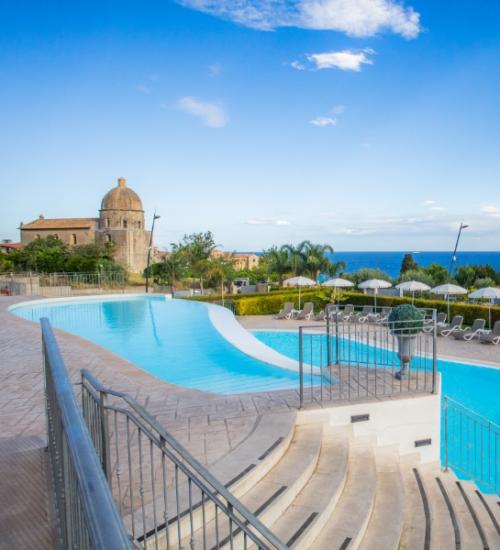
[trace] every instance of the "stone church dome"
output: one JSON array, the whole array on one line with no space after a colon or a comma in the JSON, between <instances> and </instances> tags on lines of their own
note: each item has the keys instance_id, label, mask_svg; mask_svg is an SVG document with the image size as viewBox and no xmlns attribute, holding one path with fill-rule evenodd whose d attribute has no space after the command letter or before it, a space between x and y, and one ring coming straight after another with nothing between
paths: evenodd
<instances>
[{"instance_id":1,"label":"stone church dome","mask_svg":"<svg viewBox=\"0 0 500 550\"><path fill-rule=\"evenodd\" d=\"M107 193L102 200L101 206L101 210L112 210L143 211L143 207L142 202L136 192L126 186L126 182L125 178L118 178L118 185Z\"/></svg>"}]
</instances>

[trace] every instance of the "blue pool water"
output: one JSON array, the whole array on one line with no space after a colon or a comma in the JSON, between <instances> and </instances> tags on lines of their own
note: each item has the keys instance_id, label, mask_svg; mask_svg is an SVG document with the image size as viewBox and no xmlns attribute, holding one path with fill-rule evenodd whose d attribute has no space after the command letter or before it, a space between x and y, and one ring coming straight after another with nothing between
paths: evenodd
<instances>
[{"instance_id":1,"label":"blue pool water","mask_svg":"<svg viewBox=\"0 0 500 550\"><path fill-rule=\"evenodd\" d=\"M442 376L442 393L470 408L488 419L500 424L500 369L489 368L448 361L440 359L438 363L438 369ZM274 331L255 331L253 335L270 347L284 355L298 360L298 332ZM319 345L313 348L313 364L320 366L319 358L314 352L318 353ZM304 360L307 364L310 359L306 349ZM322 349L326 354L326 343ZM375 349L371 348L370 353L374 353Z\"/></svg>"},{"instance_id":2,"label":"blue pool water","mask_svg":"<svg viewBox=\"0 0 500 550\"><path fill-rule=\"evenodd\" d=\"M241 352L226 340L210 322L206 306L200 303L180 300L168 300L159 296L104 300L90 300L22 307L11 310L17 315L26 319L37 321L42 317L47 317L54 326L89 340L110 350L161 379L190 388L221 393L257 392L298 387L298 373L261 362Z\"/></svg>"}]
</instances>

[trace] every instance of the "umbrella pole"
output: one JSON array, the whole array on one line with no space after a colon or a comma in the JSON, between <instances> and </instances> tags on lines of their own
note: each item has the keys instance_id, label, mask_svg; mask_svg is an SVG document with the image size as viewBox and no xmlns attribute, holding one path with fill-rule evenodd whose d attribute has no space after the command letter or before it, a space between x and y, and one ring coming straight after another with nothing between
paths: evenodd
<instances>
[{"instance_id":1,"label":"umbrella pole","mask_svg":"<svg viewBox=\"0 0 500 550\"><path fill-rule=\"evenodd\" d=\"M375 311L376 313L377 305L377 289L374 289L374 301Z\"/></svg>"},{"instance_id":2,"label":"umbrella pole","mask_svg":"<svg viewBox=\"0 0 500 550\"><path fill-rule=\"evenodd\" d=\"M447 295L447 310L448 322L450 322L450 302L449 295Z\"/></svg>"},{"instance_id":3,"label":"umbrella pole","mask_svg":"<svg viewBox=\"0 0 500 550\"><path fill-rule=\"evenodd\" d=\"M415 291L412 291L412 305L414 305Z\"/></svg>"},{"instance_id":4,"label":"umbrella pole","mask_svg":"<svg viewBox=\"0 0 500 550\"><path fill-rule=\"evenodd\" d=\"M491 331L491 310L492 300L489 300L489 328Z\"/></svg>"},{"instance_id":5,"label":"umbrella pole","mask_svg":"<svg viewBox=\"0 0 500 550\"><path fill-rule=\"evenodd\" d=\"M298 308L300 311L301 307L301 285L299 285L299 304Z\"/></svg>"}]
</instances>

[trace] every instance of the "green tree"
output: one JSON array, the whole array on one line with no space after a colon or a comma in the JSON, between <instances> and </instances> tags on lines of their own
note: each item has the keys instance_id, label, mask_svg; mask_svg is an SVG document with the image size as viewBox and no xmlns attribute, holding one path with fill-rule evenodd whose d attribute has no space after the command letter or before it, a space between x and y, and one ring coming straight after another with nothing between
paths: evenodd
<instances>
[{"instance_id":1,"label":"green tree","mask_svg":"<svg viewBox=\"0 0 500 550\"><path fill-rule=\"evenodd\" d=\"M428 286L432 287L436 286L434 281L430 274L428 274L425 270L421 269L416 269L412 270L408 270L400 276L399 280L400 282L411 281L418 281L428 285Z\"/></svg>"},{"instance_id":2,"label":"green tree","mask_svg":"<svg viewBox=\"0 0 500 550\"><path fill-rule=\"evenodd\" d=\"M177 252L173 252L164 258L162 262L154 263L149 269L149 273L155 283L159 285L170 285L174 294L177 282L182 278L185 273L186 269L185 259L181 253Z\"/></svg>"},{"instance_id":3,"label":"green tree","mask_svg":"<svg viewBox=\"0 0 500 550\"><path fill-rule=\"evenodd\" d=\"M25 271L33 271L47 273L61 272L65 270L66 262L70 255L70 248L55 236L49 236L46 238L40 239L36 239L22 248L16 256L16 266L18 270Z\"/></svg>"},{"instance_id":4,"label":"green tree","mask_svg":"<svg viewBox=\"0 0 500 550\"><path fill-rule=\"evenodd\" d=\"M224 301L224 286L226 282L230 282L234 276L235 271L232 257L218 256L220 257L212 257L207 260L206 269L206 276L216 283L220 284L221 296L221 300Z\"/></svg>"},{"instance_id":5,"label":"green tree","mask_svg":"<svg viewBox=\"0 0 500 550\"><path fill-rule=\"evenodd\" d=\"M496 283L495 282L494 280L488 277L484 277L486 278L480 278L476 279L473 285L476 289L484 288L489 287L494 287Z\"/></svg>"},{"instance_id":6,"label":"green tree","mask_svg":"<svg viewBox=\"0 0 500 550\"><path fill-rule=\"evenodd\" d=\"M403 258L401 267L400 272L401 275L410 270L417 270L418 266L415 261L413 255L409 253L406 253Z\"/></svg>"},{"instance_id":7,"label":"green tree","mask_svg":"<svg viewBox=\"0 0 500 550\"><path fill-rule=\"evenodd\" d=\"M434 282L434 286L442 285L450 281L450 276L449 272L446 268L439 264L433 263L423 269L427 274L431 276L431 277Z\"/></svg>"},{"instance_id":8,"label":"green tree","mask_svg":"<svg viewBox=\"0 0 500 550\"><path fill-rule=\"evenodd\" d=\"M199 279L200 283L200 287L203 293L203 280L206 275L208 267L207 262L211 254L216 247L213 233L209 231L204 233L196 233L185 235L180 243L172 243L172 252L180 255L187 268L189 275Z\"/></svg>"},{"instance_id":9,"label":"green tree","mask_svg":"<svg viewBox=\"0 0 500 550\"><path fill-rule=\"evenodd\" d=\"M273 274L276 274L281 285L285 277L290 271L289 255L288 250L285 246L279 247L274 246L263 252L262 260L266 266L268 275L272 277Z\"/></svg>"},{"instance_id":10,"label":"green tree","mask_svg":"<svg viewBox=\"0 0 500 550\"><path fill-rule=\"evenodd\" d=\"M391 278L386 272L377 268L362 268L354 273L348 274L345 276L356 284L356 285L366 280L373 279L378 279L385 280L389 282L393 282Z\"/></svg>"},{"instance_id":11,"label":"green tree","mask_svg":"<svg viewBox=\"0 0 500 550\"><path fill-rule=\"evenodd\" d=\"M15 268L14 260L10 256L14 256L14 253L4 254L6 253L0 253L0 272L3 273L13 271Z\"/></svg>"}]
</instances>

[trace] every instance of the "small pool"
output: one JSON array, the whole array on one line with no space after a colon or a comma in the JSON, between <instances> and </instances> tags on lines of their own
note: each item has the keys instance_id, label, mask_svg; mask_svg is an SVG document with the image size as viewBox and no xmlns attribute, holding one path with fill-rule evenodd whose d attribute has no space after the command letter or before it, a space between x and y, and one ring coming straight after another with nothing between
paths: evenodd
<instances>
[{"instance_id":1,"label":"small pool","mask_svg":"<svg viewBox=\"0 0 500 550\"><path fill-rule=\"evenodd\" d=\"M78 301L59 301L15 307L10 311L23 318L37 322L41 317L47 317L53 326L77 335L108 349L161 379L188 388L226 394L267 391L298 387L298 373L260 361L242 352L223 337L210 321L207 307L203 303L181 300L171 300L161 296L139 296L120 299L86 299Z\"/></svg>"},{"instance_id":2,"label":"small pool","mask_svg":"<svg viewBox=\"0 0 500 550\"><path fill-rule=\"evenodd\" d=\"M437 363L439 371L442 375L442 393L470 408L500 425L500 402L499 398L500 386L500 369L491 368L484 366L455 362L439 359ZM254 336L267 345L282 354L291 358L298 359L298 333L291 331L258 331L253 332ZM313 364L320 364L318 358L314 354L320 348L316 345L313 352ZM310 360L309 355L303 359L307 364ZM326 350L325 343L322 350Z\"/></svg>"}]
</instances>

